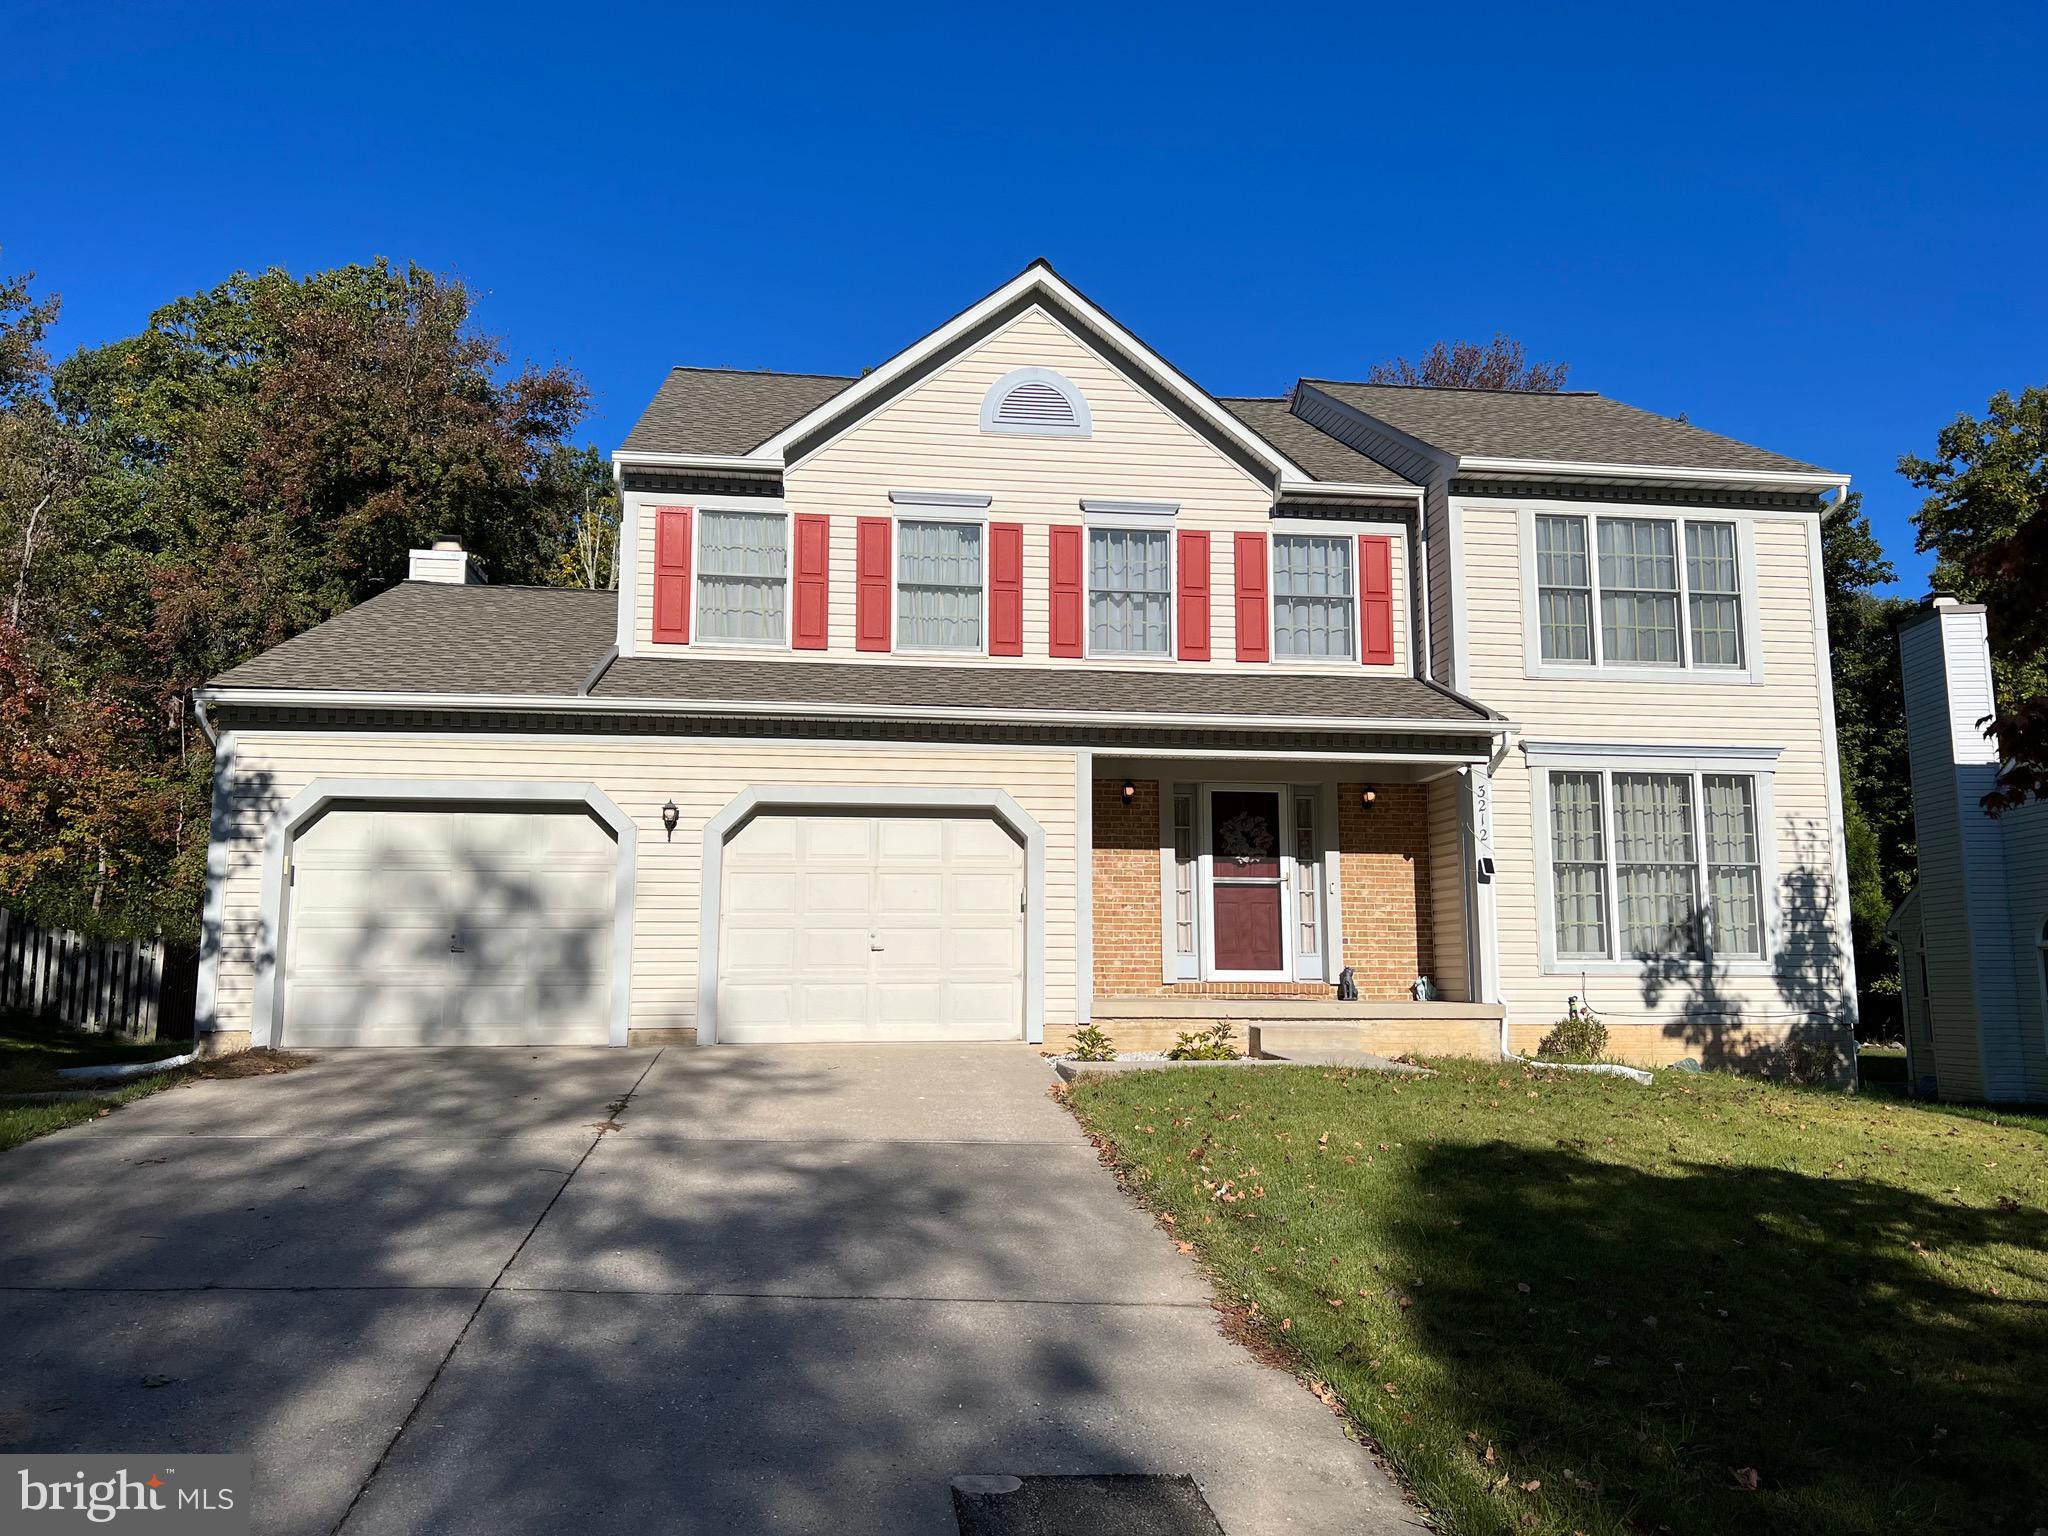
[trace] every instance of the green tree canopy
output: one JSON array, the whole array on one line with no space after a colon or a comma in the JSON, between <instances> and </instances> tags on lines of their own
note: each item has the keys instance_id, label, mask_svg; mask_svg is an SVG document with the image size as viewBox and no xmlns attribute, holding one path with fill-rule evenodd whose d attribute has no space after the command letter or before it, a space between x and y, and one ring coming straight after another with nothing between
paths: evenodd
<instances>
[{"instance_id":1,"label":"green tree canopy","mask_svg":"<svg viewBox=\"0 0 2048 1536\"><path fill-rule=\"evenodd\" d=\"M1982 419L1962 414L1940 432L1934 457L1902 456L1899 472L1929 494L1916 515L1918 548L1936 554L1935 585L1964 599L1988 605L1998 708L1990 726L2008 763L1986 807L1994 812L2048 795L2048 603L2042 596L2048 577L2048 387L2035 387L2015 396L2002 391L1992 397Z\"/></svg>"},{"instance_id":2,"label":"green tree canopy","mask_svg":"<svg viewBox=\"0 0 2048 1536\"><path fill-rule=\"evenodd\" d=\"M1894 1035L1900 1025L1897 957L1884 932L1891 911L1911 888L1914 866L1914 834L1896 631L1899 622L1916 608L1910 600L1877 595L1875 588L1894 582L1897 573L1873 534L1859 491L1822 520L1823 590L1827 608L1857 978L1866 1033Z\"/></svg>"},{"instance_id":3,"label":"green tree canopy","mask_svg":"<svg viewBox=\"0 0 2048 1536\"><path fill-rule=\"evenodd\" d=\"M25 278L0 284L0 556L10 598L0 656L11 707L0 715L0 762L14 782L0 802L0 897L56 922L187 936L196 929L206 836L209 759L188 718L190 690L215 674L404 579L408 551L441 536L460 537L495 581L561 582L579 521L592 518L587 455L567 443L587 404L583 383L564 366L509 366L499 342L475 329L470 296L460 283L381 260L297 278L280 270L244 274L161 307L140 334L83 351L47 372L41 344L56 300L31 301Z\"/></svg>"}]
</instances>

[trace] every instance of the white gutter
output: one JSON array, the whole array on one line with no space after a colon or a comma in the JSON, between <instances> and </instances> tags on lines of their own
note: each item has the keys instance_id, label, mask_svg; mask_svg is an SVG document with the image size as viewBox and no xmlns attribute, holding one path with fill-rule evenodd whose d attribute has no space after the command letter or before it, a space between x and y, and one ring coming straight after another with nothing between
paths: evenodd
<instances>
[{"instance_id":1,"label":"white gutter","mask_svg":"<svg viewBox=\"0 0 2048 1536\"><path fill-rule=\"evenodd\" d=\"M208 741L210 748L218 749L218 732L211 721L207 707L209 696L207 691L202 689L193 693L193 707L196 719Z\"/></svg>"},{"instance_id":2,"label":"white gutter","mask_svg":"<svg viewBox=\"0 0 2048 1536\"><path fill-rule=\"evenodd\" d=\"M780 475L785 467L779 458L769 459L744 455L736 456L620 450L611 454L611 462L616 466L636 465L646 467L675 468L694 468L712 470L741 470Z\"/></svg>"},{"instance_id":3,"label":"white gutter","mask_svg":"<svg viewBox=\"0 0 2048 1536\"><path fill-rule=\"evenodd\" d=\"M457 711L466 713L531 712L574 714L743 715L773 717L941 720L951 722L1049 724L1148 728L1157 726L1235 729L1325 730L1352 733L1380 731L1505 735L1516 729L1511 721L1486 719L1466 721L1401 718L1321 717L1150 712L1142 714L1071 710L1007 710L909 705L840 705L750 700L685 700L631 697L572 697L229 687L202 691L206 702L219 706L254 706Z\"/></svg>"},{"instance_id":4,"label":"white gutter","mask_svg":"<svg viewBox=\"0 0 2048 1536\"><path fill-rule=\"evenodd\" d=\"M1322 495L1348 498L1367 497L1394 498L1422 502L1426 493L1425 488L1418 486L1399 487L1328 481L1314 481L1301 483L1283 482L1281 492L1288 496L1315 496Z\"/></svg>"},{"instance_id":5,"label":"white gutter","mask_svg":"<svg viewBox=\"0 0 2048 1536\"><path fill-rule=\"evenodd\" d=\"M1729 468L1714 469L1468 456L1458 456L1454 473L1519 474L1548 477L1573 475L1605 479L1649 479L1720 483L1735 482L1775 488L1824 490L1844 486L1847 477L1832 471L1758 471Z\"/></svg>"}]
</instances>

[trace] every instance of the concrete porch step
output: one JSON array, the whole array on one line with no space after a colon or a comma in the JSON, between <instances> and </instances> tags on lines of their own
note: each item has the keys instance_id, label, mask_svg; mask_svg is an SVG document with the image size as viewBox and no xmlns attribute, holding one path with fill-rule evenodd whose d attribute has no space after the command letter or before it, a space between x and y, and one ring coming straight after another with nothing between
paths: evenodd
<instances>
[{"instance_id":1,"label":"concrete porch step","mask_svg":"<svg viewBox=\"0 0 2048 1536\"><path fill-rule=\"evenodd\" d=\"M1473 1020L1499 1021L1505 1010L1499 1005L1439 1001L1385 1000L1338 1001L1334 998L1315 999L1241 997L1097 997L1093 1003L1093 1019L1106 1025L1111 1019L1310 1023L1321 1022L1355 1027L1367 1023Z\"/></svg>"}]
</instances>

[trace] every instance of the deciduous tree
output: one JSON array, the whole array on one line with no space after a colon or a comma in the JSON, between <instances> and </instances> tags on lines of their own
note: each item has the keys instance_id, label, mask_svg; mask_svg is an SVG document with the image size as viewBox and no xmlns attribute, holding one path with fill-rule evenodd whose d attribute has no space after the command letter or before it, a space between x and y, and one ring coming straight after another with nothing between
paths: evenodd
<instances>
[{"instance_id":1,"label":"deciduous tree","mask_svg":"<svg viewBox=\"0 0 2048 1536\"><path fill-rule=\"evenodd\" d=\"M2003 390L1990 399L1983 419L1962 414L1940 431L1934 457L1902 456L1899 472L1929 494L1916 516L1919 549L1936 553L1935 587L1988 606L1998 707L1989 727L2006 762L1996 791L1984 803L1993 814L2048 795L2048 603L2042 595L2048 580L2048 387L2034 387L2016 397Z\"/></svg>"},{"instance_id":2,"label":"deciduous tree","mask_svg":"<svg viewBox=\"0 0 2048 1536\"><path fill-rule=\"evenodd\" d=\"M1552 393L1563 390L1569 370L1567 363L1528 362L1524 344L1502 333L1485 345L1465 340L1435 342L1417 359L1398 357L1375 365L1368 374L1368 382L1428 387Z\"/></svg>"}]
</instances>

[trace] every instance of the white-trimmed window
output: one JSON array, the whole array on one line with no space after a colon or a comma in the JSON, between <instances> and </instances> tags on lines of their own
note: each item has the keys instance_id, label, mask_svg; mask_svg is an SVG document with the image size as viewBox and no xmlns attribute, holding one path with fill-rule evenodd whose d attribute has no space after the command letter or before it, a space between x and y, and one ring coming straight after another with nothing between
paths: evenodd
<instances>
[{"instance_id":1,"label":"white-trimmed window","mask_svg":"<svg viewBox=\"0 0 2048 1536\"><path fill-rule=\"evenodd\" d=\"M1591 662L1593 657L1591 625L1592 587L1584 518L1539 515L1535 520L1536 568L1542 658L1547 661Z\"/></svg>"},{"instance_id":2,"label":"white-trimmed window","mask_svg":"<svg viewBox=\"0 0 2048 1536\"><path fill-rule=\"evenodd\" d=\"M981 523L900 519L897 525L897 584L898 644L900 648L978 652L982 649L985 596L985 529Z\"/></svg>"},{"instance_id":3,"label":"white-trimmed window","mask_svg":"<svg viewBox=\"0 0 2048 1536\"><path fill-rule=\"evenodd\" d=\"M1676 958L1763 961L1766 957L1762 810L1758 775L1710 771L1673 771L1648 766L1554 768L1546 771L1553 949L1559 963Z\"/></svg>"},{"instance_id":4,"label":"white-trimmed window","mask_svg":"<svg viewBox=\"0 0 2048 1536\"><path fill-rule=\"evenodd\" d=\"M1170 655L1172 611L1171 533L1165 529L1092 526L1087 529L1088 545L1089 652L1094 655Z\"/></svg>"},{"instance_id":5,"label":"white-trimmed window","mask_svg":"<svg viewBox=\"0 0 2048 1536\"><path fill-rule=\"evenodd\" d=\"M701 641L752 644L781 644L787 640L789 564L788 521L785 513L706 509L700 512L696 593L696 635Z\"/></svg>"},{"instance_id":6,"label":"white-trimmed window","mask_svg":"<svg viewBox=\"0 0 2048 1536\"><path fill-rule=\"evenodd\" d=\"M1350 659L1356 654L1357 605L1355 581L1356 538L1348 536L1277 534L1272 537L1273 579L1273 652L1276 657Z\"/></svg>"},{"instance_id":7,"label":"white-trimmed window","mask_svg":"<svg viewBox=\"0 0 2048 1536\"><path fill-rule=\"evenodd\" d=\"M1535 603L1535 658L1546 664L1738 671L1748 665L1741 552L1737 523L1725 518L1541 511L1533 514L1530 583Z\"/></svg>"}]
</instances>

